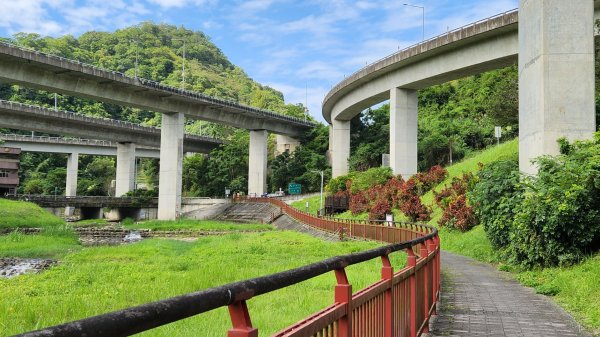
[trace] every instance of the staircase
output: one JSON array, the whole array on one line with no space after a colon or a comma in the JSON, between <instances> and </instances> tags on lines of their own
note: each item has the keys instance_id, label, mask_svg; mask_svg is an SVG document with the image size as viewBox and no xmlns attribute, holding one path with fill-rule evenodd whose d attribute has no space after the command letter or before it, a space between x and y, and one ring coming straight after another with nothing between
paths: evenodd
<instances>
[{"instance_id":1,"label":"staircase","mask_svg":"<svg viewBox=\"0 0 600 337\"><path fill-rule=\"evenodd\" d=\"M282 214L281 210L276 206L266 203L250 203L242 202L240 203L234 203L227 207L220 215L215 218L218 220L245 223L270 223Z\"/></svg>"}]
</instances>

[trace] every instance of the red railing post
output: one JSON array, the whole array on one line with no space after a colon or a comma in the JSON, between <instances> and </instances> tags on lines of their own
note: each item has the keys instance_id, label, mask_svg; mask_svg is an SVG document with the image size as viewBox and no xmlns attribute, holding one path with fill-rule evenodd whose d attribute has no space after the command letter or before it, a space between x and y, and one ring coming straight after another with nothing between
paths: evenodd
<instances>
[{"instance_id":1,"label":"red railing post","mask_svg":"<svg viewBox=\"0 0 600 337\"><path fill-rule=\"evenodd\" d=\"M338 304L345 304L346 308L346 314L340 318L338 328L338 337L353 337L352 330L352 288L351 284L349 284L346 273L344 269L336 269L335 274L337 282L335 289L335 302Z\"/></svg>"},{"instance_id":2,"label":"red railing post","mask_svg":"<svg viewBox=\"0 0 600 337\"><path fill-rule=\"evenodd\" d=\"M431 262L432 287L432 294L431 294L433 310L432 314L437 316L437 299L438 277L437 273L438 267L438 260L437 260L439 252L437 251L435 241L432 239L428 241L428 248L429 252L433 252L434 256Z\"/></svg>"},{"instance_id":3,"label":"red railing post","mask_svg":"<svg viewBox=\"0 0 600 337\"><path fill-rule=\"evenodd\" d=\"M410 332L410 337L416 337L418 328L417 325L417 284L416 279L417 275L416 266L416 257L411 246L411 248L407 248L407 255L408 253L407 262L407 266L411 268L411 276L409 277L410 297L410 314L409 318Z\"/></svg>"},{"instance_id":4,"label":"red railing post","mask_svg":"<svg viewBox=\"0 0 600 337\"><path fill-rule=\"evenodd\" d=\"M382 279L387 280L389 284L389 288L385 291L384 298L384 337L393 337L394 335L393 328L394 318L393 287L393 277L394 275L393 268L387 255L381 256L383 266L381 271Z\"/></svg>"},{"instance_id":5,"label":"red railing post","mask_svg":"<svg viewBox=\"0 0 600 337\"><path fill-rule=\"evenodd\" d=\"M249 314L246 302L245 300L241 300L229 305L228 307L230 315L232 322L233 328L229 330L227 336L230 337L258 337L258 330L252 327L252 325Z\"/></svg>"},{"instance_id":6,"label":"red railing post","mask_svg":"<svg viewBox=\"0 0 600 337\"><path fill-rule=\"evenodd\" d=\"M436 253L437 263L436 268L437 282L436 286L437 294L436 292L437 300L441 298L440 294L441 290L441 244L439 236L436 235L434 238L434 243L435 241L437 249Z\"/></svg>"},{"instance_id":7,"label":"red railing post","mask_svg":"<svg viewBox=\"0 0 600 337\"><path fill-rule=\"evenodd\" d=\"M428 322L429 310L429 272L431 265L430 260L429 262L425 262L425 265L421 268L423 268L423 287L424 291L423 294L424 308L423 306L424 314L424 322ZM428 258L428 253L427 244L423 243L420 250L422 260ZM428 323L423 325L422 333L429 333L429 328Z\"/></svg>"}]
</instances>

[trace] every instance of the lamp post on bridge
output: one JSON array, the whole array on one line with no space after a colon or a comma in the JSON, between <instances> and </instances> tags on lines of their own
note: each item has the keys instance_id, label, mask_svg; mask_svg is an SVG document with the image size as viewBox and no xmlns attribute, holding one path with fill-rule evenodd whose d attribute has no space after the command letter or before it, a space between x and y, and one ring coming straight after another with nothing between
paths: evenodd
<instances>
[{"instance_id":1,"label":"lamp post on bridge","mask_svg":"<svg viewBox=\"0 0 600 337\"><path fill-rule=\"evenodd\" d=\"M405 3L402 5L411 7L420 8L422 11L422 39L424 42L425 38L425 7L423 6L414 5Z\"/></svg>"}]
</instances>

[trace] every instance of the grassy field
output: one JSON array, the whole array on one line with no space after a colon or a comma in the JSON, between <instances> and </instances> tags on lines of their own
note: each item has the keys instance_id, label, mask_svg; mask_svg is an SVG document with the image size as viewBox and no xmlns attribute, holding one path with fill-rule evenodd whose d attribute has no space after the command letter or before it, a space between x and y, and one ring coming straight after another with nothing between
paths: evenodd
<instances>
[{"instance_id":1,"label":"grassy field","mask_svg":"<svg viewBox=\"0 0 600 337\"><path fill-rule=\"evenodd\" d=\"M273 226L266 224L256 224L236 223L208 220L198 220L180 219L182 220L171 221L153 220L137 222L129 221L122 222L124 227L130 229L172 230L186 230L209 231L269 231L274 229Z\"/></svg>"},{"instance_id":2,"label":"grassy field","mask_svg":"<svg viewBox=\"0 0 600 337\"><path fill-rule=\"evenodd\" d=\"M231 282L281 271L337 255L361 251L379 245L371 242L326 242L295 232L270 231L262 233L241 234L237 233L216 237L204 237L193 243L163 239L150 239L129 245L105 247L90 247L72 251L69 245L65 245L60 264L41 274L20 276L9 280L0 278L0 335L5 336L169 297ZM260 329L262 335L270 334L332 303L335 277L330 273L303 283L252 299L248 302L253 323ZM148 332L143 336L223 336L231 325L226 307ZM348 272L355 291L379 279L381 262L377 259L370 262L349 267ZM17 241L10 247L1 251L14 255L28 255L34 239ZM404 263L404 254L392 254L394 264L401 267Z\"/></svg>"},{"instance_id":3,"label":"grassy field","mask_svg":"<svg viewBox=\"0 0 600 337\"><path fill-rule=\"evenodd\" d=\"M51 214L35 204L27 202L7 200L0 198L0 229L5 228L37 228L41 227L46 228L60 226L64 224L64 220Z\"/></svg>"}]
</instances>

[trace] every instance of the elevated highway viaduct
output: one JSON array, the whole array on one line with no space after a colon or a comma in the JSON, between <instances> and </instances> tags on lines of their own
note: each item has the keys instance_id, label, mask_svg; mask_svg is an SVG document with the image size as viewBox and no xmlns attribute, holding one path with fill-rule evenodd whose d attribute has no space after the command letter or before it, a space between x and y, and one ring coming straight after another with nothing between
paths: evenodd
<instances>
[{"instance_id":1,"label":"elevated highway viaduct","mask_svg":"<svg viewBox=\"0 0 600 337\"><path fill-rule=\"evenodd\" d=\"M70 138L55 137L33 136L9 134L0 134L0 141L3 141L2 146L18 148L25 152L65 154L68 156L67 165L67 171L65 192L66 197L75 197L78 177L78 158L80 154L117 157L115 196L122 196L135 187L136 162L134 158L159 158L160 154L158 148L154 148L141 146L136 146L130 152L127 144L101 140L97 140ZM65 215L70 216L73 211L73 207L68 207L65 211Z\"/></svg>"},{"instance_id":2,"label":"elevated highway viaduct","mask_svg":"<svg viewBox=\"0 0 600 337\"><path fill-rule=\"evenodd\" d=\"M79 62L52 55L24 49L5 43L0 43L0 81L106 102L149 110L162 113L160 145L159 219L174 219L179 216L181 209L181 184L184 130L184 117L214 122L250 130L250 140L248 190L250 194L261 194L266 191L267 145L267 132L276 133L280 141L290 142L312 128L313 123L232 102L207 96L199 93L167 86L144 79L130 77L118 72L110 71Z\"/></svg>"},{"instance_id":3,"label":"elevated highway viaduct","mask_svg":"<svg viewBox=\"0 0 600 337\"><path fill-rule=\"evenodd\" d=\"M10 137L3 137L7 146L18 147L25 151L63 153L68 153L66 196L76 196L78 161L79 154L115 155L117 159L116 195L121 196L134 188L135 172L135 155L146 157L160 157L160 143L161 129L122 121L103 118L95 118L71 112L50 109L8 101L0 100L0 127L22 130L89 138L90 136L98 140L82 141L69 140L58 138L31 138L14 136ZM206 153L222 144L222 140L191 135L184 135L183 144L183 152Z\"/></svg>"},{"instance_id":4,"label":"elevated highway viaduct","mask_svg":"<svg viewBox=\"0 0 600 337\"><path fill-rule=\"evenodd\" d=\"M594 37L594 19L599 17L600 1L520 0L518 10L509 11L440 35L386 57L361 69L334 86L323 100L323 116L330 124L330 150L334 177L347 173L350 150L350 120L365 109L389 99L390 103L390 165L395 173L407 177L417 173L417 91L423 88L517 63L519 68L519 155L520 169L527 173L535 173L536 169L530 161L542 154L558 154L557 138L564 136L571 140L590 138L595 130Z\"/></svg>"}]
</instances>

